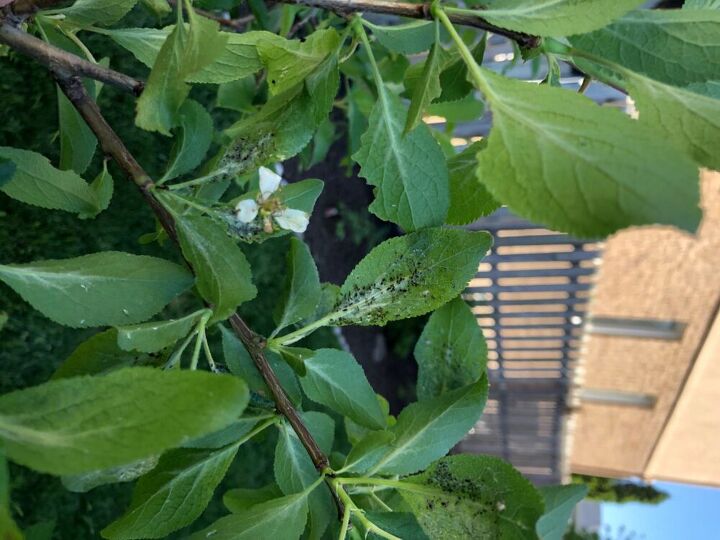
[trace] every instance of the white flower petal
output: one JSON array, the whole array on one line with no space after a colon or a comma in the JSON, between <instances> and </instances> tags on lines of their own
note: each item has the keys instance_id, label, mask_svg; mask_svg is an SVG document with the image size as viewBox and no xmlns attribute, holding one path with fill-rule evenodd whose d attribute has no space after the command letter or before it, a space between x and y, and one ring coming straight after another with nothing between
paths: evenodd
<instances>
[{"instance_id":1,"label":"white flower petal","mask_svg":"<svg viewBox=\"0 0 720 540\"><path fill-rule=\"evenodd\" d=\"M281 176L280 176L271 170L265 167L260 167L259 172L259 184L261 193L261 197L263 201L267 200L278 188L282 180Z\"/></svg>"},{"instance_id":2,"label":"white flower petal","mask_svg":"<svg viewBox=\"0 0 720 540\"><path fill-rule=\"evenodd\" d=\"M244 223L249 223L253 221L257 215L259 210L258 204L252 199L243 199L237 203L235 208L236 216L238 220Z\"/></svg>"},{"instance_id":3,"label":"white flower petal","mask_svg":"<svg viewBox=\"0 0 720 540\"><path fill-rule=\"evenodd\" d=\"M309 215L305 212L295 209L286 209L273 214L274 219L281 228L298 233L306 232L305 231L309 223Z\"/></svg>"}]
</instances>

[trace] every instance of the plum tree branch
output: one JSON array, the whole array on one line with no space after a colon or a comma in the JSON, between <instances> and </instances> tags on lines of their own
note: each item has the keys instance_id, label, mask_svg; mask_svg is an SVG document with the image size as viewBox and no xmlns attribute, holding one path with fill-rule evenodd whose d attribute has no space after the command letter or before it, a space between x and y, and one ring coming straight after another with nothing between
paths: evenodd
<instances>
[{"instance_id":1,"label":"plum tree branch","mask_svg":"<svg viewBox=\"0 0 720 540\"><path fill-rule=\"evenodd\" d=\"M144 82L124 74L86 60L43 41L21 30L4 20L0 26L0 42L4 43L18 52L36 60L54 72L68 75L88 77L117 87L137 95L141 93L144 87Z\"/></svg>"},{"instance_id":2,"label":"plum tree branch","mask_svg":"<svg viewBox=\"0 0 720 540\"><path fill-rule=\"evenodd\" d=\"M400 2L389 0L278 0L278 2L320 8L343 15L359 12L364 12L394 15L417 19L434 20L431 11L431 2L420 3ZM490 23L478 15L470 13L447 13L451 23L474 27L507 37L515 41L523 48L536 48L540 43L540 37L498 27Z\"/></svg>"},{"instance_id":3,"label":"plum tree branch","mask_svg":"<svg viewBox=\"0 0 720 540\"><path fill-rule=\"evenodd\" d=\"M417 3L388 0L276 0L280 3L294 4L303 6L319 8L341 14L364 12L395 15L410 18L432 20L431 2ZM507 37L515 41L523 48L534 48L540 44L540 37L499 27L472 13L465 12L461 13L448 13L449 18L453 24L457 24L474 27ZM57 4L60 0L16 0L15 13L33 11L42 7L47 7ZM201 14L212 18L220 23L237 31L239 26L245 24L245 19L229 20L220 18L208 13L196 10ZM174 4L174 0L169 1Z\"/></svg>"},{"instance_id":4,"label":"plum tree branch","mask_svg":"<svg viewBox=\"0 0 720 540\"><path fill-rule=\"evenodd\" d=\"M150 178L135 160L118 136L105 120L97 105L89 96L77 77L54 73L57 82L65 94L81 115L98 139L104 152L113 158L123 170L135 183L153 210L164 229L173 241L178 242L173 219L155 197L153 193L154 184ZM263 353L263 338L250 329L239 315L233 313L229 321L235 332L247 349L269 388L278 409L287 419L304 445L317 469L321 471L329 466L327 458L314 440L291 403Z\"/></svg>"},{"instance_id":5,"label":"plum tree branch","mask_svg":"<svg viewBox=\"0 0 720 540\"><path fill-rule=\"evenodd\" d=\"M177 235L173 218L154 195L155 184L105 119L97 104L88 94L77 73L67 69L63 64L58 65L53 62L43 62L50 70L60 88L83 118L98 140L104 153L113 158L126 175L136 184L144 198L171 239L178 244ZM249 328L242 318L236 313L231 316L229 321L236 334L246 347L269 389L278 410L288 421L308 453L318 471L323 471L330 466L327 458L304 424L288 397L263 352L264 339ZM28 35L24 38L17 36L18 29L10 27L10 31L6 32L9 26L6 22L0 20L0 36L11 35L12 39L4 41L14 48L20 43L19 49L29 39L36 39ZM47 58L51 46L37 39L40 45L24 49L28 55L36 59Z\"/></svg>"}]
</instances>

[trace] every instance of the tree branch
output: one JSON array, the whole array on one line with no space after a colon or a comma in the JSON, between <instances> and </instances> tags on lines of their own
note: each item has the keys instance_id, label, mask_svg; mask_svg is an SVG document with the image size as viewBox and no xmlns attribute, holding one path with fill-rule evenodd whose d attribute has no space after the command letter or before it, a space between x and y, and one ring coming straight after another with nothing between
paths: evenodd
<instances>
[{"instance_id":1,"label":"tree branch","mask_svg":"<svg viewBox=\"0 0 720 540\"><path fill-rule=\"evenodd\" d=\"M68 52L47 43L10 24L3 20L0 24L0 42L5 43L15 50L34 59L44 65L52 71L66 76L82 76L91 78L117 87L139 96L144 87L144 83L129 76L88 61Z\"/></svg>"},{"instance_id":2,"label":"tree branch","mask_svg":"<svg viewBox=\"0 0 720 540\"><path fill-rule=\"evenodd\" d=\"M399 2L388 0L277 0L282 3L294 4L325 9L341 15L358 12L365 12L387 14L419 19L432 20L431 3L421 3ZM476 27L506 37L515 41L523 48L536 48L540 43L539 37L498 27L490 23L479 16L468 14L448 13L449 20L455 24Z\"/></svg>"},{"instance_id":3,"label":"tree branch","mask_svg":"<svg viewBox=\"0 0 720 540\"><path fill-rule=\"evenodd\" d=\"M418 19L433 20L431 12L431 2L420 3L400 2L389 0L276 0L281 3L294 4L311 7L315 7L341 14L364 12L388 14ZM448 13L449 19L455 24L474 27L504 36L517 42L521 48L534 48L538 46L541 40L538 36L534 36L523 33L502 28L492 24L478 15L454 13ZM233 20L223 19L210 13L200 11L196 9L197 12L237 31L239 25L244 23L241 19ZM16 5L23 4L33 5L58 3L58 0L17 0ZM16 8L15 12L20 13L21 9ZM170 0L171 5L177 0Z\"/></svg>"},{"instance_id":4,"label":"tree branch","mask_svg":"<svg viewBox=\"0 0 720 540\"><path fill-rule=\"evenodd\" d=\"M117 135L104 118L96 103L88 95L79 78L53 71L57 83L96 136L104 152L113 158L138 187L170 238L177 244L178 240L173 219L157 200L153 194L154 183L130 153ZM247 349L271 392L279 412L285 416L308 452L316 468L321 471L329 466L328 460L303 423L284 391L262 350L264 339L249 328L239 315L233 314L229 320L235 332Z\"/></svg>"},{"instance_id":5,"label":"tree branch","mask_svg":"<svg viewBox=\"0 0 720 540\"><path fill-rule=\"evenodd\" d=\"M3 22L0 26L0 38L11 46L43 62L51 71L58 85L94 133L106 155L112 157L120 167L137 186L170 238L177 244L178 240L173 218L158 201L153 193L154 183L105 119L95 101L91 99L77 74L72 70L68 70L66 64L41 60L48 58L47 49L48 45L37 39L42 46L28 47L27 43L34 43L35 38L18 36L19 30L11 27ZM305 426L291 403L262 351L263 338L251 330L238 314L233 314L230 318L230 323L239 338L244 344L270 390L278 410L289 422L307 451L318 471L323 471L330 465L327 458Z\"/></svg>"}]
</instances>

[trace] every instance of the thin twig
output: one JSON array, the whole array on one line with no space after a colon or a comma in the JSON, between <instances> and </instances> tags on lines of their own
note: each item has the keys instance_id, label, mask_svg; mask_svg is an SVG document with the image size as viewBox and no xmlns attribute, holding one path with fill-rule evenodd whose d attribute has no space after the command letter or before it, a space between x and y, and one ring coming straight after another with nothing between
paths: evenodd
<instances>
[{"instance_id":1,"label":"thin twig","mask_svg":"<svg viewBox=\"0 0 720 540\"><path fill-rule=\"evenodd\" d=\"M431 7L431 2L420 3L400 2L389 0L276 0L281 3L294 4L324 9L341 15L358 12L364 12L388 14L418 19L432 20ZM523 48L534 48L538 46L541 40L539 37L499 27L487 21L480 16L469 13L447 13L452 23L479 28L506 37L515 41ZM241 19L232 20L224 19L213 14L196 10L197 12L214 19L221 24L235 28L245 22L240 23ZM23 5L42 4L47 7L60 2L57 0L17 0L18 4L22 3ZM172 4L176 0L167 0ZM22 12L15 8L16 13Z\"/></svg>"},{"instance_id":2,"label":"thin twig","mask_svg":"<svg viewBox=\"0 0 720 540\"><path fill-rule=\"evenodd\" d=\"M53 62L42 62L49 67L58 85L94 133L106 155L112 157L129 178L136 184L170 238L177 243L178 239L173 218L159 202L153 194L154 184L150 177L138 163L119 137L105 119L96 103L88 94L79 77L62 64L58 65ZM270 390L276 403L277 408L287 419L303 444L317 469L323 472L329 465L327 458L305 426L284 391L262 350L262 338L250 329L238 315L234 314L230 318L231 325L249 352ZM11 46L20 49L30 36L19 38L16 33L21 31L13 28L9 33L4 31L9 27L4 23L0 23L0 36L11 35L12 39L5 41ZM37 39L41 46L22 49L38 60L52 56L47 50L53 50L51 46Z\"/></svg>"},{"instance_id":3,"label":"thin twig","mask_svg":"<svg viewBox=\"0 0 720 540\"><path fill-rule=\"evenodd\" d=\"M67 76L82 76L91 78L117 87L139 96L144 87L144 83L125 74L106 68L49 44L4 21L0 25L0 42L5 43L15 50L38 61L55 73L61 73Z\"/></svg>"},{"instance_id":4,"label":"thin twig","mask_svg":"<svg viewBox=\"0 0 720 540\"><path fill-rule=\"evenodd\" d=\"M169 237L178 242L173 219L157 200L152 192L154 184L150 178L134 159L117 135L107 123L96 104L89 96L78 78L60 73L53 73L62 90L84 119L99 140L104 151L111 156L140 189L143 195L152 208ZM288 420L308 452L314 464L320 472L330 466L327 459L303 423L287 396L263 353L263 339L248 327L239 315L233 314L229 320L232 327L249 352L270 390L276 403L277 408Z\"/></svg>"},{"instance_id":5,"label":"thin twig","mask_svg":"<svg viewBox=\"0 0 720 540\"><path fill-rule=\"evenodd\" d=\"M432 20L431 7L431 2L421 3L399 2L388 0L279 0L280 2L324 9L343 15L358 12L366 12L387 14L419 19ZM478 15L462 13L449 13L448 16L453 23L483 29L509 38L515 41L523 48L533 48L538 46L541 38L520 32L504 29L490 23Z\"/></svg>"}]
</instances>

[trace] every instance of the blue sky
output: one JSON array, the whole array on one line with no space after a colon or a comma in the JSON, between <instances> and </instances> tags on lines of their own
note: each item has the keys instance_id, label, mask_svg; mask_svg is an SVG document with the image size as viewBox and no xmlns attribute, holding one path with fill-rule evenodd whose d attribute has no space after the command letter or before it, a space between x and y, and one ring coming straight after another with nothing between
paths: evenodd
<instances>
[{"instance_id":1,"label":"blue sky","mask_svg":"<svg viewBox=\"0 0 720 540\"><path fill-rule=\"evenodd\" d=\"M606 503L602 505L603 533L606 524L613 528L610 537L614 540L618 537L617 530L624 525L626 533L623 538L631 531L637 533L633 540L709 540L720 539L720 489L665 482L654 482L654 486L670 494L670 498L658 505L645 505L637 503L618 504Z\"/></svg>"}]
</instances>

